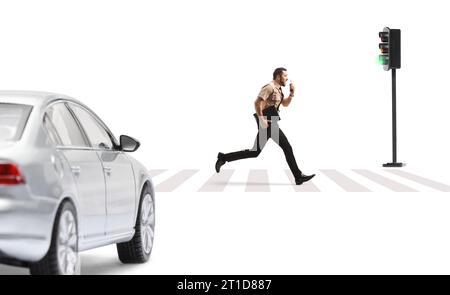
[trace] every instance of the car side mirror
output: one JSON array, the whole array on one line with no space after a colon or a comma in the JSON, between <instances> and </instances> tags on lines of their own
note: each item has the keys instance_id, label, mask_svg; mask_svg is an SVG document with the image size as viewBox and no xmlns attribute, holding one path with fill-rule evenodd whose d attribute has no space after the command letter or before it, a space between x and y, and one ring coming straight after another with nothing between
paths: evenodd
<instances>
[{"instance_id":1,"label":"car side mirror","mask_svg":"<svg viewBox=\"0 0 450 295\"><path fill-rule=\"evenodd\" d=\"M140 146L140 142L133 138L129 136L125 135L121 135L120 138L120 146L122 151L127 152L133 152L137 150Z\"/></svg>"}]
</instances>

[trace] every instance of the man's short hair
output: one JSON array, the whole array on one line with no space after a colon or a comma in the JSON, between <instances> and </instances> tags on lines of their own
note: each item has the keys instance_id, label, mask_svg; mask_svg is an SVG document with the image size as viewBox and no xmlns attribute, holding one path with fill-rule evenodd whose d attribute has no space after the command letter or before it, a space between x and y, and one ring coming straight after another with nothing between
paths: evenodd
<instances>
[{"instance_id":1,"label":"man's short hair","mask_svg":"<svg viewBox=\"0 0 450 295\"><path fill-rule=\"evenodd\" d=\"M278 76L278 75L282 74L283 71L288 71L285 68L281 67L280 68L276 68L274 72L273 73L273 80L275 80Z\"/></svg>"}]
</instances>

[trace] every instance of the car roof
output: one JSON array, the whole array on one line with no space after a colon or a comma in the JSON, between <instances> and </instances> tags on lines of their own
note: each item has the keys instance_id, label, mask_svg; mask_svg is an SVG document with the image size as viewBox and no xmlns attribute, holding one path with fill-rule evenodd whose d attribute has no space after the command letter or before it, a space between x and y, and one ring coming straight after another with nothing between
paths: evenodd
<instances>
[{"instance_id":1,"label":"car roof","mask_svg":"<svg viewBox=\"0 0 450 295\"><path fill-rule=\"evenodd\" d=\"M80 105L90 111L112 136L115 142L117 142L113 134L105 123L91 109L81 102L73 98L66 95L55 93L39 91L8 91L4 90L0 92L0 104L2 103L19 104L30 105L39 110L34 114L35 120L40 120L42 119L39 115L42 111L46 109L46 106L55 101L62 100L72 102Z\"/></svg>"},{"instance_id":2,"label":"car roof","mask_svg":"<svg viewBox=\"0 0 450 295\"><path fill-rule=\"evenodd\" d=\"M10 103L23 104L35 106L39 107L44 106L53 101L59 99L63 99L75 102L80 104L80 102L72 98L65 95L55 93L39 91L0 91L0 103Z\"/></svg>"}]
</instances>

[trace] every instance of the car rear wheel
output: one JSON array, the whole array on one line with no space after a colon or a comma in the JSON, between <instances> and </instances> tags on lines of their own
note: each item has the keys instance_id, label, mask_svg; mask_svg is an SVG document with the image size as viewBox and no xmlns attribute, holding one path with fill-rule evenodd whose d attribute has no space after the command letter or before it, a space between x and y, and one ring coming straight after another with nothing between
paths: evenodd
<instances>
[{"instance_id":1,"label":"car rear wheel","mask_svg":"<svg viewBox=\"0 0 450 295\"><path fill-rule=\"evenodd\" d=\"M119 259L122 263L144 263L149 259L153 246L155 219L155 208L154 199L147 187L142 192L135 229L135 233L131 241L117 244L117 248Z\"/></svg>"},{"instance_id":2,"label":"car rear wheel","mask_svg":"<svg viewBox=\"0 0 450 295\"><path fill-rule=\"evenodd\" d=\"M30 264L30 273L34 275L69 275L80 274L80 260L78 250L78 229L75 209L71 202L65 201L58 210L53 228L51 245L45 257L38 262Z\"/></svg>"}]
</instances>

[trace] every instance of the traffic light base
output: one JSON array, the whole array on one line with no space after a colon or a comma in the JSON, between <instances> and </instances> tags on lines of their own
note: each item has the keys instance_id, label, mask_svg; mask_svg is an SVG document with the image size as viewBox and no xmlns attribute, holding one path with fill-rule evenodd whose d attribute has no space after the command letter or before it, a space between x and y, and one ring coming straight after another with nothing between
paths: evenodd
<instances>
[{"instance_id":1,"label":"traffic light base","mask_svg":"<svg viewBox=\"0 0 450 295\"><path fill-rule=\"evenodd\" d=\"M391 163L387 163L383 164L383 167L402 167L406 166L406 163L402 163L395 162Z\"/></svg>"}]
</instances>

